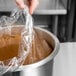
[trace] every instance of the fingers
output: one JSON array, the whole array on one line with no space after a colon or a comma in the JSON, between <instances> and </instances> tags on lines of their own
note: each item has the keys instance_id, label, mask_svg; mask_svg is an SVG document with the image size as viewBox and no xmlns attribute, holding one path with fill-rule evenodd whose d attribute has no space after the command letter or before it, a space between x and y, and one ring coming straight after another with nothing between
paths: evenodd
<instances>
[{"instance_id":1,"label":"fingers","mask_svg":"<svg viewBox=\"0 0 76 76\"><path fill-rule=\"evenodd\" d=\"M38 4L38 0L31 0L30 4L29 9L30 14L33 14L34 11L39 3Z\"/></svg>"},{"instance_id":2,"label":"fingers","mask_svg":"<svg viewBox=\"0 0 76 76\"><path fill-rule=\"evenodd\" d=\"M29 4L28 5L30 15L31 13L32 15L34 11L39 3L38 0L26 0L28 1L24 3L24 0L16 0L17 5L22 9L25 8L25 3Z\"/></svg>"},{"instance_id":3,"label":"fingers","mask_svg":"<svg viewBox=\"0 0 76 76\"><path fill-rule=\"evenodd\" d=\"M16 0L17 5L22 9L25 8L25 5L23 0Z\"/></svg>"}]
</instances>

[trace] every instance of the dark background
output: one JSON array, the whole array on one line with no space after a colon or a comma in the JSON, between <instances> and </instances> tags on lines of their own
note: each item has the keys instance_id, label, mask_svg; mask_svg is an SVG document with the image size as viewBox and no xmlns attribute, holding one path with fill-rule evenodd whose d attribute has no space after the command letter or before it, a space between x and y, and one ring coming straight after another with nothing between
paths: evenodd
<instances>
[{"instance_id":1,"label":"dark background","mask_svg":"<svg viewBox=\"0 0 76 76\"><path fill-rule=\"evenodd\" d=\"M33 14L34 22L34 26L38 26L46 29L50 31L56 35L60 41L61 42L75 42L76 40L76 13L75 15L76 11L76 0L59 0L63 2L63 6L66 8L67 12L67 14L63 15L59 14L61 15L57 14L59 15L55 14L57 15L43 15ZM10 13L11 12L6 11L6 12L1 11L0 14L0 16L4 15L8 15L9 17ZM57 21L55 24L55 19L57 16ZM55 27L56 24L57 27Z\"/></svg>"}]
</instances>

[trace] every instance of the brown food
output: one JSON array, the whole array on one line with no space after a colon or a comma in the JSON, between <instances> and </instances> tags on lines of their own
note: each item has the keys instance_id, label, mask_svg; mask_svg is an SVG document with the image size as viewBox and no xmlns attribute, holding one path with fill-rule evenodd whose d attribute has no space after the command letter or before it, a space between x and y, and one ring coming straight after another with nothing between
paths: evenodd
<instances>
[{"instance_id":1,"label":"brown food","mask_svg":"<svg viewBox=\"0 0 76 76\"><path fill-rule=\"evenodd\" d=\"M41 35L36 32L35 31L34 38L32 44L32 46L31 50L29 54L25 60L24 65L34 63L39 61L43 59L49 55L52 51L53 49Z\"/></svg>"},{"instance_id":2,"label":"brown food","mask_svg":"<svg viewBox=\"0 0 76 76\"><path fill-rule=\"evenodd\" d=\"M51 46L50 47L46 40L42 37L41 38L41 34L40 36L37 32L35 32L33 41L32 42L32 46L29 54L25 60L24 63L24 65L34 63L43 59L49 55L52 51L53 50ZM11 58L15 56L18 56L19 46L20 46L21 36L17 34L15 35L10 36L8 35L4 35L1 37L0 38L0 61L6 60Z\"/></svg>"},{"instance_id":3,"label":"brown food","mask_svg":"<svg viewBox=\"0 0 76 76\"><path fill-rule=\"evenodd\" d=\"M20 43L21 38L20 35L10 35L12 36L8 35L2 35L4 36L0 37L0 61L9 60L7 59L13 58L13 57L18 55L18 51Z\"/></svg>"}]
</instances>

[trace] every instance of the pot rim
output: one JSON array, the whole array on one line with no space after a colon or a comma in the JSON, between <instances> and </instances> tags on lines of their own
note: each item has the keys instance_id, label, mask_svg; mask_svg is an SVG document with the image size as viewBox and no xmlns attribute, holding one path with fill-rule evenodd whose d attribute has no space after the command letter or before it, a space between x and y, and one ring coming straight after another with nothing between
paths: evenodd
<instances>
[{"instance_id":1,"label":"pot rim","mask_svg":"<svg viewBox=\"0 0 76 76\"><path fill-rule=\"evenodd\" d=\"M14 71L20 71L24 69L31 69L29 68L33 69L31 68L36 68L45 64L54 58L57 54L59 50L60 45L59 41L56 37L55 35L54 35L50 32L44 29L39 27L35 27L35 29L38 29L49 34L51 37L52 35L53 40L54 38L55 43L55 47L52 53L48 56L42 60L38 61L38 62L27 65L22 66L24 65L20 66L17 70Z\"/></svg>"}]
</instances>

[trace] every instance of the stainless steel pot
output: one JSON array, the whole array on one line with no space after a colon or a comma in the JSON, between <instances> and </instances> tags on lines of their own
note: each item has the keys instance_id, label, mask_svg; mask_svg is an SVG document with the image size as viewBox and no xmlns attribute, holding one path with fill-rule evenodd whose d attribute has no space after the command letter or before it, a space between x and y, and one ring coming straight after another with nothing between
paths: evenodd
<instances>
[{"instance_id":1,"label":"stainless steel pot","mask_svg":"<svg viewBox=\"0 0 76 76\"><path fill-rule=\"evenodd\" d=\"M51 46L55 49L53 51L49 56L42 60L36 63L35 63L28 65L20 66L16 71L4 74L3 76L52 76L53 68L53 60L54 58L57 54L59 50L59 45L60 47L58 39L50 32L48 32L48 31L41 28L35 27L35 29L39 32L37 33L42 33L44 38L48 41L50 45L53 45Z\"/></svg>"}]
</instances>

